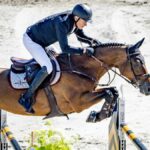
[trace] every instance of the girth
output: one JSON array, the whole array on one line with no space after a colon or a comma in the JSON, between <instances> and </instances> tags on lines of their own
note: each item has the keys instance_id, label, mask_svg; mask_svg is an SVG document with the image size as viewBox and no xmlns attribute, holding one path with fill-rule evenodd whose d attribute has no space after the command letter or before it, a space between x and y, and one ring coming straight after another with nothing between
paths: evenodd
<instances>
[{"instance_id":1,"label":"girth","mask_svg":"<svg viewBox=\"0 0 150 150\"><path fill-rule=\"evenodd\" d=\"M47 116L42 119L47 119L52 117L61 116L67 116L67 114L65 114L62 112L60 110L57 104L56 99L54 95L51 87L50 86L46 86L48 87L44 88L44 90L48 99L49 105L51 109L51 112L46 115Z\"/></svg>"}]
</instances>

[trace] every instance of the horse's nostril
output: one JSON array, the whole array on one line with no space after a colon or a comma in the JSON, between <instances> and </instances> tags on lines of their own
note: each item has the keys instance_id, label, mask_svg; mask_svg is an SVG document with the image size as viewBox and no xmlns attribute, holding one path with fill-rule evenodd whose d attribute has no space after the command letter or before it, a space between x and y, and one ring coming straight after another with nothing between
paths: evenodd
<instances>
[{"instance_id":1,"label":"horse's nostril","mask_svg":"<svg viewBox=\"0 0 150 150\"><path fill-rule=\"evenodd\" d=\"M144 83L143 84L139 86L140 90L141 93L146 95L150 95L150 83L146 83L148 82Z\"/></svg>"}]
</instances>

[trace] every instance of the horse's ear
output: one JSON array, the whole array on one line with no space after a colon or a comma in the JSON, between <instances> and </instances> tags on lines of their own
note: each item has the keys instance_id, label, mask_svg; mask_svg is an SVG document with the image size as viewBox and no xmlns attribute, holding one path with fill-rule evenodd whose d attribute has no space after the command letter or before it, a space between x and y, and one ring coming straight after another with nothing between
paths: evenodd
<instances>
[{"instance_id":1,"label":"horse's ear","mask_svg":"<svg viewBox=\"0 0 150 150\"><path fill-rule=\"evenodd\" d=\"M143 38L135 44L129 47L129 52L131 53L136 51L143 43L145 39L146 38Z\"/></svg>"},{"instance_id":2,"label":"horse's ear","mask_svg":"<svg viewBox=\"0 0 150 150\"><path fill-rule=\"evenodd\" d=\"M137 42L134 46L135 46L135 49L138 49L143 43L145 39L146 38L142 38L141 40Z\"/></svg>"}]
</instances>

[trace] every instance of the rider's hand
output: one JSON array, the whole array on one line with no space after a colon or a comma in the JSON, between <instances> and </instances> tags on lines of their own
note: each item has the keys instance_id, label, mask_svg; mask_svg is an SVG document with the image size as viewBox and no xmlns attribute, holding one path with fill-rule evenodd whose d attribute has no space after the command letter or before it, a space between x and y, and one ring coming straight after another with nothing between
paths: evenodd
<instances>
[{"instance_id":1,"label":"rider's hand","mask_svg":"<svg viewBox=\"0 0 150 150\"><path fill-rule=\"evenodd\" d=\"M95 39L94 38L91 42L92 47L93 46L100 45L101 43L99 40Z\"/></svg>"},{"instance_id":2,"label":"rider's hand","mask_svg":"<svg viewBox=\"0 0 150 150\"><path fill-rule=\"evenodd\" d=\"M89 56L93 56L94 54L94 49L90 47L88 47L84 49L84 53L88 55Z\"/></svg>"}]
</instances>

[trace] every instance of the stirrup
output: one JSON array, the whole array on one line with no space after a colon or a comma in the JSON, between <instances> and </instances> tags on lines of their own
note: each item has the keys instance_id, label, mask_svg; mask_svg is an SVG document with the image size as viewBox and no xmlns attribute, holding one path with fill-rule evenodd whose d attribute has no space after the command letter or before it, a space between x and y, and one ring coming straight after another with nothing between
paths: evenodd
<instances>
[{"instance_id":1,"label":"stirrup","mask_svg":"<svg viewBox=\"0 0 150 150\"><path fill-rule=\"evenodd\" d=\"M34 100L31 100L31 99L34 99L31 97L32 98L26 99L24 98L24 94L22 94L18 102L19 102L20 105L23 106L24 109L25 109L25 110L28 114L32 114L35 113L34 109L32 107L34 103ZM30 99L30 100L29 100Z\"/></svg>"}]
</instances>

